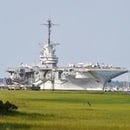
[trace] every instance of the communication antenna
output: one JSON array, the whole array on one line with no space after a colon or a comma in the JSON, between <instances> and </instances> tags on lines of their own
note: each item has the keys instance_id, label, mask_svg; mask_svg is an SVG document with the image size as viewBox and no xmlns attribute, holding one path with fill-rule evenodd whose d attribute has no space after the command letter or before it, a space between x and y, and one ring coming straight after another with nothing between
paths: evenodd
<instances>
[{"instance_id":1,"label":"communication antenna","mask_svg":"<svg viewBox=\"0 0 130 130\"><path fill-rule=\"evenodd\" d=\"M51 30L52 26L57 25L59 24L53 24L50 18L49 20L48 18L47 23L48 24L43 24L41 25L46 25L48 28L48 45L50 45L51 41L51 36L50 38L51 34Z\"/></svg>"}]
</instances>

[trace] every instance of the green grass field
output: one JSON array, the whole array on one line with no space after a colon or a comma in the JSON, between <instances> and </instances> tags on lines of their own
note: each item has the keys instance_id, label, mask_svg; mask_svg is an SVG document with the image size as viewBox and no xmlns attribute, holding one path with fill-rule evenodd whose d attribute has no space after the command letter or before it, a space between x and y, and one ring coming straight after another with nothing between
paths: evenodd
<instances>
[{"instance_id":1,"label":"green grass field","mask_svg":"<svg viewBox=\"0 0 130 130\"><path fill-rule=\"evenodd\" d=\"M7 101L7 100L14 104L18 106L17 113L4 116L0 116L0 130L130 130L130 95L126 93L114 93L92 92L85 92L67 91L69 92L64 91L58 92L60 91L16 91L0 90L0 100ZM91 106L88 105L88 102L90 102Z\"/></svg>"}]
</instances>

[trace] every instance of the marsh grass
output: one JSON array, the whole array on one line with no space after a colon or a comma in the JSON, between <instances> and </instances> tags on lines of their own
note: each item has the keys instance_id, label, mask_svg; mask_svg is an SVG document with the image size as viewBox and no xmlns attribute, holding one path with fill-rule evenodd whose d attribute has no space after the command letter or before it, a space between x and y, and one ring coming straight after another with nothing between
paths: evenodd
<instances>
[{"instance_id":1,"label":"marsh grass","mask_svg":"<svg viewBox=\"0 0 130 130\"><path fill-rule=\"evenodd\" d=\"M126 130L130 130L130 96L126 93L112 93L96 92L92 92L62 91L61 92L57 91L0 91L1 100L5 101L8 100L13 103L17 105L19 109L16 113L5 116L0 116L0 129L3 130L74 130ZM91 106L87 104L91 102Z\"/></svg>"}]
</instances>

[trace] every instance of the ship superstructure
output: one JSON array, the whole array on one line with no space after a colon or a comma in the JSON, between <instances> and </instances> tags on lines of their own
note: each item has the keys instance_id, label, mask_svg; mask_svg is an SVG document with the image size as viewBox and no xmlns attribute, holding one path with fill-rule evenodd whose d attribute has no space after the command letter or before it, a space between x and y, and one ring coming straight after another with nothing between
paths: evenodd
<instances>
[{"instance_id":1,"label":"ship superstructure","mask_svg":"<svg viewBox=\"0 0 130 130\"><path fill-rule=\"evenodd\" d=\"M98 64L100 63L92 64L85 64L81 63L76 65L72 64L69 65L65 67L61 67L57 66L58 60L58 58L55 53L56 52L55 48L56 44L51 43L51 38L50 40L51 32L51 28L53 24L50 19L49 19L45 25L47 25L48 29L48 42L43 46L41 51L40 54L40 64L33 66L23 66L16 68L9 68L7 71L11 74L10 78L11 84L28 85L32 86L36 88L38 87L43 90L103 90L104 87L106 83L112 81L110 80L129 71L125 68L118 67L114 67L110 65Z\"/></svg>"}]
</instances>

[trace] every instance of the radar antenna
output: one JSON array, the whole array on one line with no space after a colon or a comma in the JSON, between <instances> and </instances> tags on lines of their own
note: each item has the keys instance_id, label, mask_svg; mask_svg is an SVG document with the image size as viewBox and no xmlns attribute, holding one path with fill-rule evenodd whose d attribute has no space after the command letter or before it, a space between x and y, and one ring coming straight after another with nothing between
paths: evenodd
<instances>
[{"instance_id":1,"label":"radar antenna","mask_svg":"<svg viewBox=\"0 0 130 130\"><path fill-rule=\"evenodd\" d=\"M53 25L57 25L58 24L53 24L50 18L49 20L48 18L47 23L48 24L43 24L41 25L46 25L48 28L48 45L50 45L51 41L51 37L50 39L51 33L51 28Z\"/></svg>"}]
</instances>

